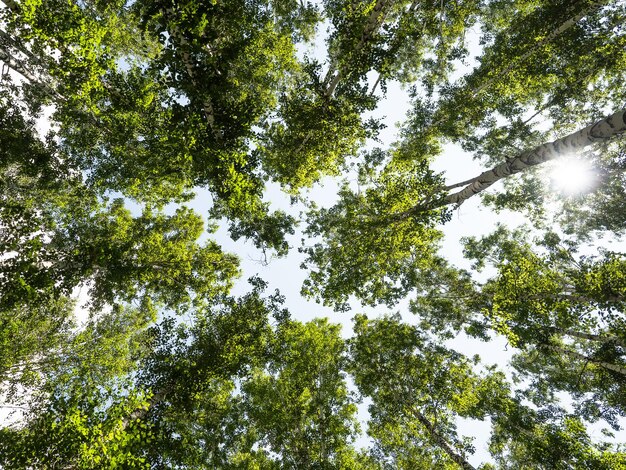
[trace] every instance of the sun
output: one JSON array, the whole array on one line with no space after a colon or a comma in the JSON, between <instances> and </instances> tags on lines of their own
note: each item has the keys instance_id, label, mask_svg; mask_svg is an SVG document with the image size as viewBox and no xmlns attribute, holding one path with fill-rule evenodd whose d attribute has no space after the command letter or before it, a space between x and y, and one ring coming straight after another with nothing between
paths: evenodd
<instances>
[{"instance_id":1,"label":"sun","mask_svg":"<svg viewBox=\"0 0 626 470\"><path fill-rule=\"evenodd\" d=\"M554 166L550 174L551 185L558 191L570 195L583 193L591 190L596 181L597 177L592 164L587 160L574 157L566 157L556 161Z\"/></svg>"}]
</instances>

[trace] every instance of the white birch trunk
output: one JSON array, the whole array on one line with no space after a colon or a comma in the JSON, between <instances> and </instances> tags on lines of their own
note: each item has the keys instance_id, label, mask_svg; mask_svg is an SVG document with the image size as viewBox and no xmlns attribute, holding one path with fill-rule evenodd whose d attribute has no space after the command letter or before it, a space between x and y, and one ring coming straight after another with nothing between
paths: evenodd
<instances>
[{"instance_id":1,"label":"white birch trunk","mask_svg":"<svg viewBox=\"0 0 626 470\"><path fill-rule=\"evenodd\" d=\"M355 52L360 51L363 47L371 38L374 33L383 23L389 7L392 3L392 0L377 0L370 14L357 44L354 49ZM326 89L325 94L327 97L331 97L343 75L343 72L340 68L334 75ZM335 67L331 65L331 70Z\"/></svg>"},{"instance_id":2,"label":"white birch trunk","mask_svg":"<svg viewBox=\"0 0 626 470\"><path fill-rule=\"evenodd\" d=\"M12 70L20 75L25 79L31 83L36 84L41 83L36 76L28 70L28 69L20 60L15 58L7 51L4 48L0 47L0 61L4 62Z\"/></svg>"},{"instance_id":3,"label":"white birch trunk","mask_svg":"<svg viewBox=\"0 0 626 470\"><path fill-rule=\"evenodd\" d=\"M621 347L626 348L626 343L620 338L615 336L609 335L599 335L595 334L576 331L575 330L554 328L556 331L565 335L581 339L586 339L591 341L604 343L608 344L612 343Z\"/></svg>"},{"instance_id":4,"label":"white birch trunk","mask_svg":"<svg viewBox=\"0 0 626 470\"><path fill-rule=\"evenodd\" d=\"M577 359L595 364L607 370L611 370L620 374L626 376L626 367L602 361L596 360L592 358L572 350L554 345L548 345L547 348L559 354L569 356Z\"/></svg>"},{"instance_id":5,"label":"white birch trunk","mask_svg":"<svg viewBox=\"0 0 626 470\"><path fill-rule=\"evenodd\" d=\"M444 437L439 434L432 423L421 413L414 408L410 408L410 413L424 426L435 443L439 447L456 463L464 470L476 470L465 458L454 450L446 440Z\"/></svg>"},{"instance_id":6,"label":"white birch trunk","mask_svg":"<svg viewBox=\"0 0 626 470\"><path fill-rule=\"evenodd\" d=\"M159 403L165 400L168 391L167 388L163 390L155 392L150 399L147 400L147 405L137 408L128 415L122 419L122 429L126 429L131 422L136 420L140 420L144 418L153 407Z\"/></svg>"},{"instance_id":7,"label":"white birch trunk","mask_svg":"<svg viewBox=\"0 0 626 470\"><path fill-rule=\"evenodd\" d=\"M359 40L353 51L359 51L372 36L375 31L381 26L384 20L388 7L392 4L393 0L377 0L377 1L370 15ZM324 92L324 96L328 98L332 97L336 88L344 74L342 70L337 68L337 60L334 60L329 67L329 69L324 79L324 82L329 82ZM300 153L313 134L311 129L306 135L296 151L296 155Z\"/></svg>"},{"instance_id":8,"label":"white birch trunk","mask_svg":"<svg viewBox=\"0 0 626 470\"><path fill-rule=\"evenodd\" d=\"M218 129L216 128L215 123L214 110L211 99L209 97L205 97L202 101L203 110L210 129L218 143L222 143L222 137ZM183 63L188 74L194 86L198 86L195 74L189 53L183 49L182 54ZM181 46L185 47L188 43L181 32L178 28L171 28L169 31L174 39L175 37ZM168 8L167 13L173 16L174 11ZM209 51L211 55L213 55L213 51Z\"/></svg>"},{"instance_id":9,"label":"white birch trunk","mask_svg":"<svg viewBox=\"0 0 626 470\"><path fill-rule=\"evenodd\" d=\"M575 153L595 143L608 141L612 138L626 132L626 110L621 110L601 120L574 133L549 143L543 144L531 150L524 152L508 161L484 172L475 178L461 191L446 196L436 207L453 204L459 206L469 198L483 191L496 182L511 175L570 153Z\"/></svg>"}]
</instances>

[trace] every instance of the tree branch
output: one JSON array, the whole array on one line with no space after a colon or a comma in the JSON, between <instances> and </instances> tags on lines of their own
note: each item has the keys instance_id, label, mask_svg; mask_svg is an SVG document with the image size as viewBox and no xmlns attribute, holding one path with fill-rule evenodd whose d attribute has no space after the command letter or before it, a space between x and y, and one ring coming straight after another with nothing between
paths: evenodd
<instances>
[{"instance_id":1,"label":"tree branch","mask_svg":"<svg viewBox=\"0 0 626 470\"><path fill-rule=\"evenodd\" d=\"M572 27L595 9L607 3L605 0L601 0L590 4L588 8L584 9L576 15L568 19L535 44L524 54L510 62L510 64L502 71L478 87L473 89L471 95L472 98L476 96L488 87L498 79L503 77L516 67L521 62L530 57L533 53L546 44L554 39L558 36Z\"/></svg>"},{"instance_id":2,"label":"tree branch","mask_svg":"<svg viewBox=\"0 0 626 470\"><path fill-rule=\"evenodd\" d=\"M426 428L429 434L437 446L441 448L448 456L464 470L476 470L463 456L455 451L446 440L444 437L439 434L431 422L421 413L412 407L408 407L409 412Z\"/></svg>"},{"instance_id":3,"label":"tree branch","mask_svg":"<svg viewBox=\"0 0 626 470\"><path fill-rule=\"evenodd\" d=\"M626 110L621 110L574 133L549 143L543 144L521 154L483 173L472 179L472 183L466 186L463 190L449 195L442 199L439 204L430 208L454 204L458 207L469 198L483 191L496 182L511 175L570 153L574 153L590 145L600 142L608 142L611 138L626 132ZM420 204L418 208L423 209L425 204Z\"/></svg>"},{"instance_id":4,"label":"tree branch","mask_svg":"<svg viewBox=\"0 0 626 470\"><path fill-rule=\"evenodd\" d=\"M562 347L555 345L549 344L539 345L558 354L568 356L595 364L607 370L610 370L626 377L626 367L621 366L616 364L609 363L589 357L575 351Z\"/></svg>"}]
</instances>

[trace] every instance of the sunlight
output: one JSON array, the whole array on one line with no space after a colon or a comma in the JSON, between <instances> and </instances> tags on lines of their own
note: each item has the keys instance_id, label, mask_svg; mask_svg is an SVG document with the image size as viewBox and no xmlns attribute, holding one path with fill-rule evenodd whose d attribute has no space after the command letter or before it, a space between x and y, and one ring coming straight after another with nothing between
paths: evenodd
<instances>
[{"instance_id":1,"label":"sunlight","mask_svg":"<svg viewBox=\"0 0 626 470\"><path fill-rule=\"evenodd\" d=\"M550 175L551 184L558 191L568 194L576 194L585 192L591 189L594 184L596 179L596 175L590 162L579 158L567 157L556 161L553 169Z\"/></svg>"}]
</instances>

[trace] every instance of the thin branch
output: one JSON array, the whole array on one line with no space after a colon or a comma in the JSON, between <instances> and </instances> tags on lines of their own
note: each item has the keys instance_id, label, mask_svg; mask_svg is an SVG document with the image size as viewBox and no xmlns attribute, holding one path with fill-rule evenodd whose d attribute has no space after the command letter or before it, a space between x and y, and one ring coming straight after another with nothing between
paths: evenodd
<instances>
[{"instance_id":1,"label":"thin branch","mask_svg":"<svg viewBox=\"0 0 626 470\"><path fill-rule=\"evenodd\" d=\"M436 445L440 448L456 463L464 470L476 470L464 457L453 449L443 436L441 436L431 422L421 413L413 407L407 407L407 409L427 430Z\"/></svg>"},{"instance_id":2,"label":"thin branch","mask_svg":"<svg viewBox=\"0 0 626 470\"><path fill-rule=\"evenodd\" d=\"M555 345L548 344L544 344L543 347L549 350L552 350L560 355L564 355L572 357L581 360L590 362L599 366L602 368L618 373L621 375L626 376L626 367L620 365L609 363L586 356L573 350Z\"/></svg>"},{"instance_id":3,"label":"thin branch","mask_svg":"<svg viewBox=\"0 0 626 470\"><path fill-rule=\"evenodd\" d=\"M448 191L458 187L466 186L474 182L477 178L478 177L475 177L461 182L446 186L442 189L445 191Z\"/></svg>"},{"instance_id":4,"label":"thin branch","mask_svg":"<svg viewBox=\"0 0 626 470\"><path fill-rule=\"evenodd\" d=\"M537 51L537 50L557 37L578 23L582 19L597 8L607 3L606 1L602 0L590 4L589 7L583 10L576 15L567 19L567 20L553 30L541 40L536 43L524 54L511 61L507 67L495 76L488 80L478 87L473 89L471 96L472 98L476 96L497 80L503 77L513 70L519 63L524 61Z\"/></svg>"}]
</instances>

